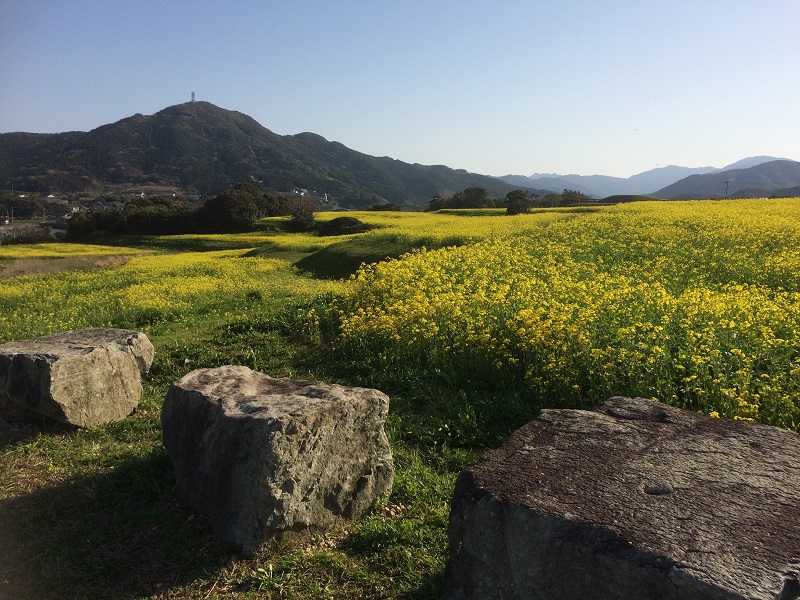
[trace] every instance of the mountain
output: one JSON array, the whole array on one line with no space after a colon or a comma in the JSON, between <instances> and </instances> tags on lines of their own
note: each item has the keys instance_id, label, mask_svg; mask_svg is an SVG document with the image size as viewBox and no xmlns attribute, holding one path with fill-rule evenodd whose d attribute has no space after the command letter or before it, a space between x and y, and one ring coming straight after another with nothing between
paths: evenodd
<instances>
[{"instance_id":1,"label":"mountain","mask_svg":"<svg viewBox=\"0 0 800 600\"><path fill-rule=\"evenodd\" d=\"M757 197L771 195L785 195L789 188L800 186L800 162L789 160L772 160L747 168L732 169L706 174L690 176L663 188L652 194L658 197L672 199L739 197Z\"/></svg>"},{"instance_id":2,"label":"mountain","mask_svg":"<svg viewBox=\"0 0 800 600\"><path fill-rule=\"evenodd\" d=\"M113 186L173 186L190 193L213 195L240 182L257 182L266 190L287 191L297 187L328 193L342 206L365 207L383 200L402 205L426 206L434 195L446 195L471 187L484 187L495 197L501 197L516 187L495 178L446 167L404 163L387 157L378 158L361 153L312 133L282 136L271 132L249 116L204 102L190 102L169 107L151 116L138 114L90 131L47 134L15 133L0 134L0 188L39 192L76 193L91 191L98 192Z\"/></svg>"},{"instance_id":3,"label":"mountain","mask_svg":"<svg viewBox=\"0 0 800 600\"><path fill-rule=\"evenodd\" d=\"M632 195L649 194L656 190L693 174L706 173L714 171L713 167L692 168L671 165L651 170L626 178L598 175L549 175L535 174L527 177L519 175L508 175L498 178L513 185L522 185L539 187L558 190L571 189L579 191L590 196L601 198L616 195Z\"/></svg>"},{"instance_id":4,"label":"mountain","mask_svg":"<svg viewBox=\"0 0 800 600\"><path fill-rule=\"evenodd\" d=\"M667 166L654 169L629 177L627 180L629 184L640 190L649 190L646 192L639 191L634 193L648 193L666 186L688 176L696 174L704 174L713 171L713 167L703 167L691 168L672 165Z\"/></svg>"},{"instance_id":5,"label":"mountain","mask_svg":"<svg viewBox=\"0 0 800 600\"><path fill-rule=\"evenodd\" d=\"M756 156L742 159L724 167L715 170L714 172L719 172L737 169L746 169L767 162L779 160L789 160L791 159L766 156Z\"/></svg>"}]
</instances>

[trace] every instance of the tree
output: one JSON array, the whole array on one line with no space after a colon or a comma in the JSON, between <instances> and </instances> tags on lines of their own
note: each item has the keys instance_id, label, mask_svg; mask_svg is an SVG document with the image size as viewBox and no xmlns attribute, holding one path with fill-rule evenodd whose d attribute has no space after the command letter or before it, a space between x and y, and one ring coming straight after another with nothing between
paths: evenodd
<instances>
[{"instance_id":1,"label":"tree","mask_svg":"<svg viewBox=\"0 0 800 600\"><path fill-rule=\"evenodd\" d=\"M513 190L506 195L505 200L508 215L527 214L533 205L536 195L522 190Z\"/></svg>"},{"instance_id":2,"label":"tree","mask_svg":"<svg viewBox=\"0 0 800 600\"><path fill-rule=\"evenodd\" d=\"M453 208L490 208L495 206L494 200L486 189L479 187L469 187L459 193L455 194L451 200L453 204Z\"/></svg>"},{"instance_id":3,"label":"tree","mask_svg":"<svg viewBox=\"0 0 800 600\"><path fill-rule=\"evenodd\" d=\"M575 190L568 189L564 189L561 195L562 202L561 203L565 205L568 204L580 203L589 200L589 198L587 195Z\"/></svg>"},{"instance_id":4,"label":"tree","mask_svg":"<svg viewBox=\"0 0 800 600\"><path fill-rule=\"evenodd\" d=\"M158 197L136 199L128 203L122 212L110 211L108 218L109 225L106 229L132 234L167 235L185 233L191 228L191 222L194 211L194 207L184 202L176 201L174 199L157 196Z\"/></svg>"},{"instance_id":5,"label":"tree","mask_svg":"<svg viewBox=\"0 0 800 600\"><path fill-rule=\"evenodd\" d=\"M201 230L212 232L243 232L252 230L254 223L259 216L259 202L262 195L259 189L249 184L239 184L233 188L225 191L205 203L197 212L197 223Z\"/></svg>"},{"instance_id":6,"label":"tree","mask_svg":"<svg viewBox=\"0 0 800 600\"><path fill-rule=\"evenodd\" d=\"M317 209L316 202L309 198L301 196L289 198L290 203L288 207L290 219L289 224L289 229L296 232L310 231L314 227L315 223L314 213Z\"/></svg>"},{"instance_id":7,"label":"tree","mask_svg":"<svg viewBox=\"0 0 800 600\"><path fill-rule=\"evenodd\" d=\"M495 201L486 189L479 187L471 187L459 192L448 198L442 198L439 196L434 196L429 206L428 210L432 211L447 208L463 209L464 208L488 208L495 207Z\"/></svg>"},{"instance_id":8,"label":"tree","mask_svg":"<svg viewBox=\"0 0 800 600\"><path fill-rule=\"evenodd\" d=\"M448 206L448 200L450 199L445 199L438 195L434 195L427 209L426 210L430 211L434 211L449 207Z\"/></svg>"},{"instance_id":9,"label":"tree","mask_svg":"<svg viewBox=\"0 0 800 600\"><path fill-rule=\"evenodd\" d=\"M404 209L400 205L388 202L383 204L373 204L369 210L374 211L401 211Z\"/></svg>"},{"instance_id":10,"label":"tree","mask_svg":"<svg viewBox=\"0 0 800 600\"><path fill-rule=\"evenodd\" d=\"M555 207L560 205L562 201L562 197L554 192L548 192L545 196L538 204L543 207Z\"/></svg>"},{"instance_id":11,"label":"tree","mask_svg":"<svg viewBox=\"0 0 800 600\"><path fill-rule=\"evenodd\" d=\"M283 216L288 215L285 197L272 194L263 194L258 203L259 217L268 217Z\"/></svg>"},{"instance_id":12,"label":"tree","mask_svg":"<svg viewBox=\"0 0 800 600\"><path fill-rule=\"evenodd\" d=\"M96 229L96 226L91 216L85 212L77 212L69 218L65 239L70 241L82 238L93 233Z\"/></svg>"}]
</instances>

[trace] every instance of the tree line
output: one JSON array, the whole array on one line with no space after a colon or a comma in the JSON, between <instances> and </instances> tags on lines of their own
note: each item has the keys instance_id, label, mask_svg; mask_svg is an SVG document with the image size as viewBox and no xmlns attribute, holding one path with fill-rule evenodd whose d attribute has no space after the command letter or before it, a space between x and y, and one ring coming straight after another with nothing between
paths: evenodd
<instances>
[{"instance_id":1,"label":"tree line","mask_svg":"<svg viewBox=\"0 0 800 600\"><path fill-rule=\"evenodd\" d=\"M318 209L315 201L305 196L287 196L265 193L252 184L242 182L199 205L185 201L162 197L138 198L127 202L123 211L101 210L77 213L70 218L67 233L67 239L77 239L99 232L117 234L156 235L173 235L189 233L239 233L253 230L255 222L260 218L278 216L290 216L289 227L297 231L309 230L314 226L314 212Z\"/></svg>"},{"instance_id":2,"label":"tree line","mask_svg":"<svg viewBox=\"0 0 800 600\"><path fill-rule=\"evenodd\" d=\"M510 215L527 213L530 209L534 208L564 206L589 201L588 196L576 190L564 189L561 194L549 193L542 197L524 190L513 190L507 193L505 197L498 200L494 199L486 189L479 187L470 187L449 197L434 196L427 210L432 211L444 209L505 208Z\"/></svg>"}]
</instances>

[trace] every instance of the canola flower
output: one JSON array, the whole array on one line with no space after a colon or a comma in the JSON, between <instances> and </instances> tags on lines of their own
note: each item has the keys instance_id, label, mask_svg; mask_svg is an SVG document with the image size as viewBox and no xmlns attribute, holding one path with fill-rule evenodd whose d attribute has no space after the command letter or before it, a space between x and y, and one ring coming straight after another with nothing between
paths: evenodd
<instances>
[{"instance_id":1,"label":"canola flower","mask_svg":"<svg viewBox=\"0 0 800 600\"><path fill-rule=\"evenodd\" d=\"M340 344L355 356L384 356L386 369L412 369L485 387L522 389L541 406L573 406L599 402L615 394L640 395L720 416L761 421L794 429L800 425L800 278L800 199L784 200L648 203L624 205L526 232L496 236L465 246L415 252L400 259L363 268L348 284L340 315Z\"/></svg>"},{"instance_id":2,"label":"canola flower","mask_svg":"<svg viewBox=\"0 0 800 600\"><path fill-rule=\"evenodd\" d=\"M417 251L400 259L365 267L346 284L302 278L286 261L243 257L245 250L141 256L112 269L9 278L0 284L0 342L88 326L134 327L145 331L159 323L191 321L203 316L233 320L252 298L285 298L296 301L330 292L341 295L337 343L355 359L389 369L413 369L446 382L463 381L484 388L522 390L536 405L581 406L599 402L614 394L647 396L712 415L755 420L798 429L800 414L800 199L780 200L635 203L583 212L566 210L544 211L510 218L496 213L357 213L353 215L379 228L364 234L441 248ZM243 247L265 242L291 252L309 252L353 236L331 238L263 233L216 236L214 241ZM0 248L8 257L86 254L137 254L137 249L59 244ZM319 313L316 305L295 316L296 325L330 332L332 313Z\"/></svg>"},{"instance_id":3,"label":"canola flower","mask_svg":"<svg viewBox=\"0 0 800 600\"><path fill-rule=\"evenodd\" d=\"M37 244L0 245L0 259L35 258L61 258L69 256L94 256L147 254L148 252L137 248L113 246L67 243L40 243Z\"/></svg>"},{"instance_id":4,"label":"canola flower","mask_svg":"<svg viewBox=\"0 0 800 600\"><path fill-rule=\"evenodd\" d=\"M430 247L437 247L467 244L494 237L503 237L511 235L526 235L552 223L573 218L583 213L568 209L538 210L526 215L518 215L510 219L502 209L483 209L474 211L466 210L453 210L434 212L388 212L375 211L347 213L377 228L363 235L364 238L379 237L391 241L400 240ZM336 213L320 213L320 220L328 220L340 215Z\"/></svg>"},{"instance_id":5,"label":"canola flower","mask_svg":"<svg viewBox=\"0 0 800 600\"><path fill-rule=\"evenodd\" d=\"M0 343L84 327L109 327L136 328L147 332L153 324L168 322L190 322L199 317L217 316L228 319L236 318L236 307L252 304L252 299L287 298L300 299L335 290L339 283L314 281L301 277L289 263L280 260L242 257L242 250L169 254L135 258L123 265L105 270L61 272L53 275L16 277L4 280L0 286Z\"/></svg>"}]
</instances>

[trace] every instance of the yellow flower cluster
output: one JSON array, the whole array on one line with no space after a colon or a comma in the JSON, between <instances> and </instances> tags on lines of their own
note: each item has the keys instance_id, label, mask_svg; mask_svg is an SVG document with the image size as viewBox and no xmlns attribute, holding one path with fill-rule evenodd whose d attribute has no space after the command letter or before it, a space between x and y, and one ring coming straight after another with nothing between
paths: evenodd
<instances>
[{"instance_id":1,"label":"yellow flower cluster","mask_svg":"<svg viewBox=\"0 0 800 600\"><path fill-rule=\"evenodd\" d=\"M650 203L624 205L516 234L510 233L465 246L417 252L397 260L365 268L349 282L341 318L341 342L353 351L387 356L387 368L414 368L483 386L522 386L532 398L550 405L574 405L622 394L653 397L684 407L735 418L754 419L795 429L800 423L800 252L800 199L786 200Z\"/></svg>"},{"instance_id":2,"label":"yellow flower cluster","mask_svg":"<svg viewBox=\"0 0 800 600\"><path fill-rule=\"evenodd\" d=\"M0 259L35 258L60 258L68 256L96 256L119 255L140 255L149 253L138 248L70 243L42 243L38 244L0 245Z\"/></svg>"},{"instance_id":3,"label":"yellow flower cluster","mask_svg":"<svg viewBox=\"0 0 800 600\"><path fill-rule=\"evenodd\" d=\"M372 231L362 235L367 238L374 237L412 242L416 245L424 244L430 247L461 245L493 237L504 237L510 235L526 235L552 223L569 219L580 214L568 209L541 210L525 215L517 215L512 218L505 215L505 211L500 209L483 209L474 211L464 210L441 211L436 213L377 211L347 213L377 228ZM335 213L323 213L319 215L321 221L341 215Z\"/></svg>"},{"instance_id":4,"label":"yellow flower cluster","mask_svg":"<svg viewBox=\"0 0 800 600\"><path fill-rule=\"evenodd\" d=\"M70 271L44 276L30 276L7 279L0 288L0 342L37 336L60 331L85 327L132 327L146 331L153 323L169 321L185 321L233 310L237 303L244 304L248 298L288 298L299 299L334 290L340 285L334 282L318 282L301 277L291 265L285 261L256 258L243 258L241 250L215 252L170 254L135 258L123 265L110 269L90 271Z\"/></svg>"}]
</instances>

